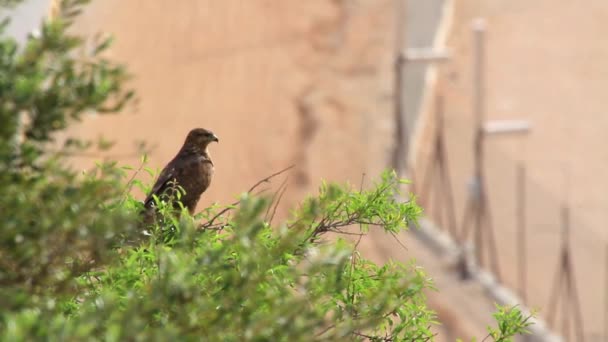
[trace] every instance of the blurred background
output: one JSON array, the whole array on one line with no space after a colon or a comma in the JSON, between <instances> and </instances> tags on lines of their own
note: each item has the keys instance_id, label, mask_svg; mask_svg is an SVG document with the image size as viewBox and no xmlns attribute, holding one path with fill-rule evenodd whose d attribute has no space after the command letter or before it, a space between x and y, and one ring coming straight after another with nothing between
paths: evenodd
<instances>
[{"instance_id":1,"label":"blurred background","mask_svg":"<svg viewBox=\"0 0 608 342\"><path fill-rule=\"evenodd\" d=\"M375 235L361 245L365 255L377 261L416 259L435 280L439 291L427 294L443 325L438 340L484 336L494 302L540 309L535 340L547 340L558 335L569 341L608 341L608 231L608 180L608 118L607 109L608 69L608 1L602 0L567 1L563 0L179 0L94 0L74 29L80 34L111 33L116 39L108 57L128 64L140 102L119 116L92 116L74 127L69 135L106 138L117 142L108 153L79 156L71 160L77 168L86 169L102 158L136 166L140 163L139 141L147 141L150 168L160 168L175 155L189 129L201 126L215 131L221 143L210 147L217 173L198 209L215 202L226 203L264 177L293 164L283 202L283 214L307 195L315 192L322 180L368 184L385 169L393 167L413 182L409 188L424 206L427 215L420 228L400 237L407 248L403 248L391 236ZM29 0L8 14L13 17L9 32L22 41L45 16L53 14L52 0Z\"/></svg>"}]
</instances>

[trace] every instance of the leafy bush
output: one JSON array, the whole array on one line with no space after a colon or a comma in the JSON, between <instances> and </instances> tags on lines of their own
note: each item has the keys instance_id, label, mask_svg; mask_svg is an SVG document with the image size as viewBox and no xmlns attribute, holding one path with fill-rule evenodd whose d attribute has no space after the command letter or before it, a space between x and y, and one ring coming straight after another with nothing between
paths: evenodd
<instances>
[{"instance_id":1,"label":"leafy bush","mask_svg":"<svg viewBox=\"0 0 608 342\"><path fill-rule=\"evenodd\" d=\"M90 111L104 112L118 110L132 97L132 91L122 90L127 76L123 67L112 64L98 55L108 46L108 40L93 44L93 53L83 58L75 58L84 40L67 33L81 0L65 1L60 19L42 24L40 35L31 37L21 48L11 37L0 36L0 177L0 216L3 225L0 235L1 248L0 253L0 305L5 310L34 309L55 303L57 296L73 294L75 278L93 269L105 265L114 253L111 249L134 232L133 214L119 206L111 206L121 195L120 175L112 167L102 166L94 173L81 177L62 165L61 154L87 143L72 140L60 151L51 151L52 133L66 128L70 121L80 119L83 114ZM7 28L7 20L0 27L2 33Z\"/></svg>"},{"instance_id":2,"label":"leafy bush","mask_svg":"<svg viewBox=\"0 0 608 342\"><path fill-rule=\"evenodd\" d=\"M0 339L15 341L46 340L211 340L215 341L266 340L304 341L317 340L431 341L436 320L433 312L427 308L423 290L433 288L430 279L416 264L389 263L380 267L362 257L355 247L370 229L380 229L392 235L406 228L406 222L415 222L422 210L413 202L396 201L401 181L389 171L371 189L359 190L334 184L323 184L317 197L311 197L294 210L290 220L277 225L271 225L277 200L244 193L237 204L207 208L195 218L183 212L177 217L159 202L161 220L147 227L140 220L141 203L130 197L128 190L137 182L124 183L125 171L112 164L100 164L93 172L79 175L62 165L64 152L89 143L70 143L58 152L50 150L53 134L88 112L114 112L130 101L133 92L124 89L125 69L102 58L99 52L108 47L109 41L98 42L85 59L76 59L74 51L83 41L68 34L69 25L83 0L64 1L60 18L43 24L40 37L33 37L20 49L11 38L0 38L0 118L3 123L0 133L0 219L3 225L0 234ZM496 316L500 326L488 335L498 341L504 341L526 329L527 322L516 309L501 309Z\"/></svg>"}]
</instances>

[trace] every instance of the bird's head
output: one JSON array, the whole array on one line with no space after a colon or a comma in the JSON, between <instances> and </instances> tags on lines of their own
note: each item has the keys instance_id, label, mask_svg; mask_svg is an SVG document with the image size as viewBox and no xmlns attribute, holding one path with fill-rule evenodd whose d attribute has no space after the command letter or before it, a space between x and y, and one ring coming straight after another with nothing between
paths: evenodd
<instances>
[{"instance_id":1,"label":"bird's head","mask_svg":"<svg viewBox=\"0 0 608 342\"><path fill-rule=\"evenodd\" d=\"M211 142L219 142L218 137L212 132L206 129L200 128L196 128L191 130L187 136L186 140L184 144L184 148L191 150L203 152Z\"/></svg>"}]
</instances>

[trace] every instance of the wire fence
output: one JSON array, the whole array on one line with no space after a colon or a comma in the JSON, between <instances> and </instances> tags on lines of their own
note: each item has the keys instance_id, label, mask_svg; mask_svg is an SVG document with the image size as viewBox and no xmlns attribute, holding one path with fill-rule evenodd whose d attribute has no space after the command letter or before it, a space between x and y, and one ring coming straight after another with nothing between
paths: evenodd
<instances>
[{"instance_id":1,"label":"wire fence","mask_svg":"<svg viewBox=\"0 0 608 342\"><path fill-rule=\"evenodd\" d=\"M405 172L414 179L413 189L429 218L447 234L463 251L462 257L471 258L464 263L490 272L498 283L516 290L520 304L540 308L540 315L546 319L550 328L569 341L582 341L593 339L608 341L608 248L602 240L601 227L586 224L584 214L576 215L581 206L572 206L570 176L563 162L550 163L515 157L504 149L505 144L525 146L517 141L527 139L526 134L533 134L531 124L525 120L493 121L486 120L485 29L484 21L477 21L473 23L472 66L472 116L465 130L471 135L468 155L455 154L453 146L463 142L451 140L455 130L468 123L453 124L454 111L444 93L450 91L448 82L441 82L430 90L434 97L433 104L426 113L428 124L418 146L421 151ZM551 189L537 181L547 174L564 180L562 189ZM498 144L493 143L495 135L512 136ZM433 50L429 55L444 55L445 51ZM467 245L472 247L473 254L466 256ZM459 165L459 172L452 171L454 165ZM461 170L468 169L468 177ZM427 62L436 63L432 57Z\"/></svg>"}]
</instances>

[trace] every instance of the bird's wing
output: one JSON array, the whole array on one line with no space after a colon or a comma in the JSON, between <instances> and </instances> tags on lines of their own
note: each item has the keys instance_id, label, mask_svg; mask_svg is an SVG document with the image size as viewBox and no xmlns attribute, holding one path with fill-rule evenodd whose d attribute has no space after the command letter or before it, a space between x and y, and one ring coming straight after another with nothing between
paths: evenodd
<instances>
[{"instance_id":1,"label":"bird's wing","mask_svg":"<svg viewBox=\"0 0 608 342\"><path fill-rule=\"evenodd\" d=\"M144 206L149 209L154 202L154 195L158 196L162 195L169 186L171 186L171 181L175 179L176 176L174 167L166 167L161 173L149 194L144 201Z\"/></svg>"}]
</instances>

